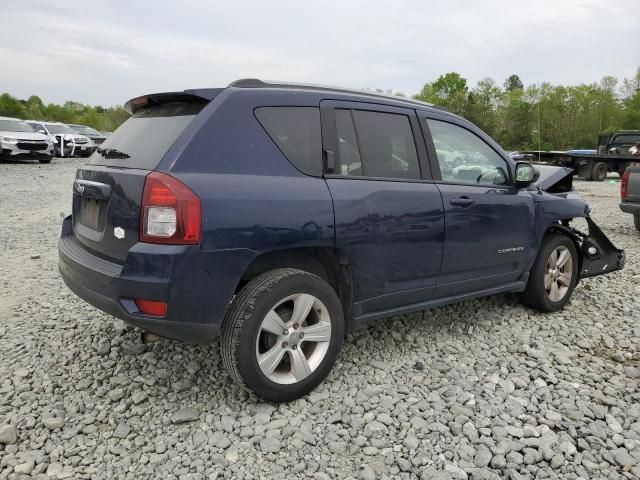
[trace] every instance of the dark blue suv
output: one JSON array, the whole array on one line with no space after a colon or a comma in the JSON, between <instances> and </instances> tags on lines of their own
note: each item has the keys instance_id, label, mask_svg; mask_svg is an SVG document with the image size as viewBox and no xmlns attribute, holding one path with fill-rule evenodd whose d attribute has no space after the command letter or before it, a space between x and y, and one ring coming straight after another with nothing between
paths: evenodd
<instances>
[{"instance_id":1,"label":"dark blue suv","mask_svg":"<svg viewBox=\"0 0 640 480\"><path fill-rule=\"evenodd\" d=\"M247 78L223 88L145 95L126 103L131 116L78 171L74 185L73 214L65 219L59 244L59 269L68 287L92 305L148 332L190 342L209 342L219 335L225 365L232 377L268 401L287 401L309 392L327 375L340 349L345 331L378 319L501 292L521 292L524 304L545 312L563 308L580 278L617 270L623 267L624 253L614 247L588 216L589 208L572 188L571 170L515 162L488 136L464 119L424 103L402 98L317 86L267 83ZM590 232L582 233L569 224L574 217L586 217Z\"/></svg>"}]
</instances>

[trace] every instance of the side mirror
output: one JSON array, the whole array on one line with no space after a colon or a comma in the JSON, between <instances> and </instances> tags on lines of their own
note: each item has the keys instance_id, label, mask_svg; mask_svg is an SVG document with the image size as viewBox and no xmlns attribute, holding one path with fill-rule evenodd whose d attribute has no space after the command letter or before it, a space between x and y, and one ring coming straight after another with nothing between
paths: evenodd
<instances>
[{"instance_id":1,"label":"side mirror","mask_svg":"<svg viewBox=\"0 0 640 480\"><path fill-rule=\"evenodd\" d=\"M527 187L535 182L539 179L540 173L537 167L534 166L527 162L517 162L515 170L515 186L518 188L523 188Z\"/></svg>"}]
</instances>

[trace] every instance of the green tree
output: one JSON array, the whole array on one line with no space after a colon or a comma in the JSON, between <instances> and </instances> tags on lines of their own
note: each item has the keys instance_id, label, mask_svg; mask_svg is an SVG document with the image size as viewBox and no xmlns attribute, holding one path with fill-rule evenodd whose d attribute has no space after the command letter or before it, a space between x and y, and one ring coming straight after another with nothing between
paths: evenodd
<instances>
[{"instance_id":1,"label":"green tree","mask_svg":"<svg viewBox=\"0 0 640 480\"><path fill-rule=\"evenodd\" d=\"M459 114L463 114L466 108L468 87L466 79L462 77L457 72L451 72L442 75L435 81L431 83L426 83L420 93L414 96L416 99L442 106L455 113Z\"/></svg>"},{"instance_id":2,"label":"green tree","mask_svg":"<svg viewBox=\"0 0 640 480\"><path fill-rule=\"evenodd\" d=\"M523 83L517 74L512 74L505 80L504 85L505 90L510 92L516 89L523 89L524 87Z\"/></svg>"}]
</instances>

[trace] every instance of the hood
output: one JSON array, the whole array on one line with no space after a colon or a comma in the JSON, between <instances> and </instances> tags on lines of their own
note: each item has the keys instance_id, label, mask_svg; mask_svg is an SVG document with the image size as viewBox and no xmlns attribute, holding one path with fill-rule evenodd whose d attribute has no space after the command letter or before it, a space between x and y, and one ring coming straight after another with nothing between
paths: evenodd
<instances>
[{"instance_id":1,"label":"hood","mask_svg":"<svg viewBox=\"0 0 640 480\"><path fill-rule=\"evenodd\" d=\"M565 193L573 190L572 181L574 172L571 168L542 165L535 165L538 169L540 174L539 179L536 185L539 188L550 193Z\"/></svg>"},{"instance_id":2,"label":"hood","mask_svg":"<svg viewBox=\"0 0 640 480\"><path fill-rule=\"evenodd\" d=\"M0 136L9 137L22 140L48 140L48 136L44 134L35 132L24 132L4 131L0 131Z\"/></svg>"}]
</instances>

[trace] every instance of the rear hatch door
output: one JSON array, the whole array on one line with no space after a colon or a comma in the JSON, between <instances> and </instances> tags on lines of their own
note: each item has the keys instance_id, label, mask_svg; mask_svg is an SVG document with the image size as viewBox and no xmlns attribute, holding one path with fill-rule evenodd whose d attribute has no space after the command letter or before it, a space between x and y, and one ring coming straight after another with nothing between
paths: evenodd
<instances>
[{"instance_id":1,"label":"rear hatch door","mask_svg":"<svg viewBox=\"0 0 640 480\"><path fill-rule=\"evenodd\" d=\"M123 263L131 247L137 242L139 237L140 207L146 175L156 168L173 143L206 104L206 99L191 95L171 95L165 94L158 98L146 97L137 100L141 104L133 107L133 115L118 128L91 156L86 166L78 170L74 184L73 207L74 238L86 249L107 260Z\"/></svg>"}]
</instances>

